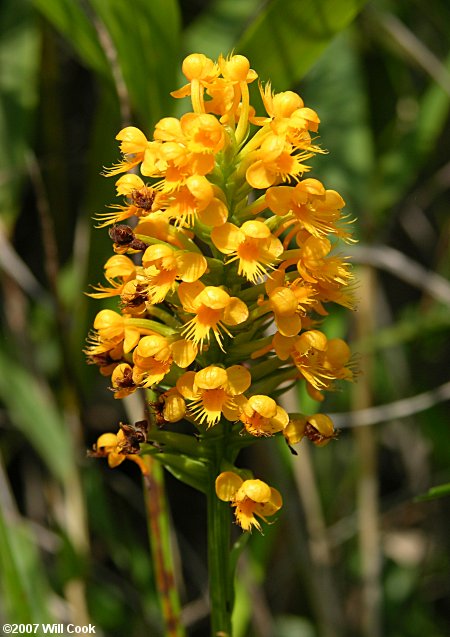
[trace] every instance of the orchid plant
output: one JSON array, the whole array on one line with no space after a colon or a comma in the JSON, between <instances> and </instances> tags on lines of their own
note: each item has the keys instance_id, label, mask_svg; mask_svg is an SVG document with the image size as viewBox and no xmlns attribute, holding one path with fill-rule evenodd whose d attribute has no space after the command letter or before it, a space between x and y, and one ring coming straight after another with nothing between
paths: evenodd
<instances>
[{"instance_id":1,"label":"orchid plant","mask_svg":"<svg viewBox=\"0 0 450 637\"><path fill-rule=\"evenodd\" d=\"M100 436L90 455L105 457L112 468L129 459L138 464L145 478L149 475L148 457L156 460L181 480L207 495L212 635L230 636L234 578L228 505L234 510L235 521L246 534L277 514L283 505L280 492L238 464L239 451L263 437L283 436L290 448L305 437L321 447L336 436L331 418L323 414L286 413L280 396L301 381L316 402L340 380L351 381L355 375L348 345L340 338L328 338L322 328L331 304L354 307L354 286L349 261L336 250L341 243L352 241L342 196L309 176L308 160L323 152L317 142L319 116L293 91L275 93L269 83L258 85L266 114L258 116L250 103L249 85L259 77L243 55L220 56L217 62L197 53L187 56L181 67L188 83L171 94L175 99L190 98L193 109L179 118L165 117L156 124L151 140L136 127L128 126L117 134L122 155L120 162L105 171L106 176L117 177L116 189L123 201L98 216L98 227L108 227L115 254L104 265L106 285L96 285L90 296L97 298L118 297L119 311L104 309L97 314L86 350L88 361L97 365L110 382L115 398L121 399L137 391L145 395L146 419Z\"/></svg>"}]
</instances>

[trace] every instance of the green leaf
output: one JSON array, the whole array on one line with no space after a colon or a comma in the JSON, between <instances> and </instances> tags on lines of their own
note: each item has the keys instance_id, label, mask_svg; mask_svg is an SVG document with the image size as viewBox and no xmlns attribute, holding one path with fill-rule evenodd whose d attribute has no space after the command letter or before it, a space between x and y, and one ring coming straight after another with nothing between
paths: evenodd
<instances>
[{"instance_id":1,"label":"green leaf","mask_svg":"<svg viewBox=\"0 0 450 637\"><path fill-rule=\"evenodd\" d=\"M224 56L231 51L244 32L245 28L257 14L261 6L261 0L216 0L210 4L186 30L184 34L184 48L188 53L199 52L216 59L221 52Z\"/></svg>"},{"instance_id":2,"label":"green leaf","mask_svg":"<svg viewBox=\"0 0 450 637\"><path fill-rule=\"evenodd\" d=\"M117 60L132 104L138 113L140 121L146 130L155 124L157 120L168 113L173 101L169 93L176 88L176 73L179 63L179 39L180 21L177 3L173 0L134 0L131 4L120 0L91 0L92 5L110 37L117 53Z\"/></svg>"},{"instance_id":3,"label":"green leaf","mask_svg":"<svg viewBox=\"0 0 450 637\"><path fill-rule=\"evenodd\" d=\"M327 188L337 189L342 195L347 204L346 209L351 216L357 216L367 208L367 202L371 200L371 185L374 166L374 155L369 120L369 108L363 72L355 45L353 29L350 28L336 37L311 70L303 80L301 93L307 105L317 111L321 120L319 132L321 145L328 153L311 161L315 177L323 180Z\"/></svg>"},{"instance_id":4,"label":"green leaf","mask_svg":"<svg viewBox=\"0 0 450 637\"><path fill-rule=\"evenodd\" d=\"M106 56L99 41L93 20L84 11L79 0L33 0L33 4L37 9L68 41L85 64L97 72L108 77L110 76L109 64Z\"/></svg>"},{"instance_id":5,"label":"green leaf","mask_svg":"<svg viewBox=\"0 0 450 637\"><path fill-rule=\"evenodd\" d=\"M37 74L39 58L39 38L35 19L28 3L23 0L4 0L0 6L0 209L3 220L9 224L13 222L19 207L18 200L21 184L26 168L26 153L31 132L31 116L37 100Z\"/></svg>"},{"instance_id":6,"label":"green leaf","mask_svg":"<svg viewBox=\"0 0 450 637\"><path fill-rule=\"evenodd\" d=\"M207 480L208 474L207 467L204 462L189 457L183 454L163 453L155 453L152 457L157 460L173 475L179 480L192 487L204 493L207 491Z\"/></svg>"},{"instance_id":7,"label":"green leaf","mask_svg":"<svg viewBox=\"0 0 450 637\"><path fill-rule=\"evenodd\" d=\"M416 497L415 502L427 501L440 498L447 496L450 496L450 483L444 484L432 487L426 493Z\"/></svg>"},{"instance_id":8,"label":"green leaf","mask_svg":"<svg viewBox=\"0 0 450 637\"><path fill-rule=\"evenodd\" d=\"M6 515L0 506L0 578L2 593L2 608L6 617L18 623L46 623L53 620L47 611L48 601L48 587L42 565L36 548L35 541L26 525L18 520L15 515Z\"/></svg>"},{"instance_id":9,"label":"green leaf","mask_svg":"<svg viewBox=\"0 0 450 637\"><path fill-rule=\"evenodd\" d=\"M0 351L0 368L5 372L0 374L0 398L5 405L15 426L21 431L35 448L54 476L63 483L74 470L74 456L69 433L65 426L51 395L46 386L42 385L33 375L13 361L5 352Z\"/></svg>"},{"instance_id":10,"label":"green leaf","mask_svg":"<svg viewBox=\"0 0 450 637\"><path fill-rule=\"evenodd\" d=\"M251 25L236 46L236 50L249 58L252 66L263 80L271 80L275 90L285 90L298 82L311 67L334 37L338 33L350 23L365 4L365 0L273 0Z\"/></svg>"},{"instance_id":11,"label":"green leaf","mask_svg":"<svg viewBox=\"0 0 450 637\"><path fill-rule=\"evenodd\" d=\"M432 81L423 94L416 102L412 100L411 108L418 108L411 127L400 139L395 138L390 148L380 159L380 173L378 179L382 187L377 189L378 193L377 206L380 212L387 212L400 199L415 180L419 171L436 146L446 124L450 105L450 95L440 86ZM444 66L450 72L450 56L448 56Z\"/></svg>"}]
</instances>

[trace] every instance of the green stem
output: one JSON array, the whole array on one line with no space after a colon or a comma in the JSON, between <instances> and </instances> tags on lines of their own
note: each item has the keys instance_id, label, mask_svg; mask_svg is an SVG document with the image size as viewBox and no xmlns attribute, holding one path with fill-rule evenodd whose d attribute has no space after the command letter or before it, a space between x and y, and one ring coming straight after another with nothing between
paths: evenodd
<instances>
[{"instance_id":1,"label":"green stem","mask_svg":"<svg viewBox=\"0 0 450 637\"><path fill-rule=\"evenodd\" d=\"M125 318L125 325L135 327L139 329L152 331L160 334L167 337L173 336L176 332L176 330L160 323L148 319L142 318Z\"/></svg>"},{"instance_id":2,"label":"green stem","mask_svg":"<svg viewBox=\"0 0 450 637\"><path fill-rule=\"evenodd\" d=\"M148 305L146 309L147 314L159 319L164 322L167 326L178 330L182 325L175 316L157 306L152 305Z\"/></svg>"},{"instance_id":3,"label":"green stem","mask_svg":"<svg viewBox=\"0 0 450 637\"><path fill-rule=\"evenodd\" d=\"M207 545L210 601L211 611L211 637L231 637L231 619L234 591L234 585L230 562L231 540L230 506L217 497L215 489L216 478L223 469L224 464L234 462L237 452L230 443L230 437L231 433L228 422L223 420L208 432L203 441L210 447L211 451L210 459L208 463L209 471L209 477L207 483Z\"/></svg>"},{"instance_id":4,"label":"green stem","mask_svg":"<svg viewBox=\"0 0 450 637\"><path fill-rule=\"evenodd\" d=\"M211 474L207 498L207 513L208 533L207 531L209 581L211 612L211 637L231 637L232 589L230 585L230 566L229 562L230 550L230 508L228 504L219 500L215 492L215 481L217 474L215 470Z\"/></svg>"},{"instance_id":5,"label":"green stem","mask_svg":"<svg viewBox=\"0 0 450 637\"><path fill-rule=\"evenodd\" d=\"M174 575L175 571L172 554L170 527L165 495L163 468L159 463L149 456L142 457L148 471L144 476L144 491L146 506L151 549L155 573L156 585L158 592L164 624L164 634L168 637L185 637L185 632L180 620L180 604Z\"/></svg>"},{"instance_id":6,"label":"green stem","mask_svg":"<svg viewBox=\"0 0 450 637\"><path fill-rule=\"evenodd\" d=\"M175 577L175 567L172 553L171 532L164 482L164 470L160 463L149 455L137 456L143 474L144 498L146 507L149 538L155 575L155 582L161 609L164 625L164 633L166 637L185 637L185 631L180 619L180 602ZM150 424L150 429L156 429L153 415L146 401L146 411ZM149 403L155 401L156 395L152 390L145 390L145 396Z\"/></svg>"}]
</instances>

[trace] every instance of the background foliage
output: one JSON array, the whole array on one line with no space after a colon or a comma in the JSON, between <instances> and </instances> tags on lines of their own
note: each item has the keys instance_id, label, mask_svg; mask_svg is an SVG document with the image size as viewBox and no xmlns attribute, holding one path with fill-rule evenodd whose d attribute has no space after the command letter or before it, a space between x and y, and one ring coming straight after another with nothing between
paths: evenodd
<instances>
[{"instance_id":1,"label":"background foliage","mask_svg":"<svg viewBox=\"0 0 450 637\"><path fill-rule=\"evenodd\" d=\"M160 116L180 113L168 92L181 85L180 64L185 53L197 51L213 56L233 50L248 55L254 68L279 91L294 87L321 116L321 144L330 152L315 163L313 173L345 196L360 242L352 251L359 278L360 308L354 316L337 311L329 328L334 336L348 337L358 355L361 373L356 386L328 397L323 410L336 414L341 439L320 450L301 445L297 458L276 441L257 443L244 459L284 492L285 506L276 524L268 527L264 538L254 533L240 565L235 618L236 637L443 637L448 634L449 556L448 499L416 501L431 486L450 482L448 437L450 290L448 191L450 182L449 143L450 55L447 29L450 8L444 0L417 1L361 0L133 0L3 0L0 9L0 262L1 273L0 412L1 453L0 474L0 614L5 622L93 622L104 635L161 635L148 549L140 482L134 466L109 471L103 462L85 459L85 448L127 416L95 369L86 366L81 350L99 304L82 293L102 278L102 264L112 251L106 232L94 231L92 217L114 199L114 184L99 175L102 165L110 165L119 157L114 137L123 124L136 124L149 133ZM178 569L184 619L191 637L207 635L204 501L195 492L167 478L179 556ZM315 409L305 396L288 396L306 412Z\"/></svg>"}]
</instances>

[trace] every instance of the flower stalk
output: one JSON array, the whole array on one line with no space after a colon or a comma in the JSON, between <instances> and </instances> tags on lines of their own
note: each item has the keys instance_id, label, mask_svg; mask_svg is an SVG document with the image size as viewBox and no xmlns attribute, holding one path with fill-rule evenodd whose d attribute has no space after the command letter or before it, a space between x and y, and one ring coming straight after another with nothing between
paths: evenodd
<instances>
[{"instance_id":1,"label":"flower stalk","mask_svg":"<svg viewBox=\"0 0 450 637\"><path fill-rule=\"evenodd\" d=\"M211 477L207 497L207 529L209 582L211 617L211 636L231 637L231 619L233 591L232 586L234 576L230 571L229 557L230 553L230 534L229 507L218 499L215 490L215 478L217 474L213 471Z\"/></svg>"},{"instance_id":2,"label":"flower stalk","mask_svg":"<svg viewBox=\"0 0 450 637\"><path fill-rule=\"evenodd\" d=\"M144 490L144 495L147 513L149 537L153 564L155 572L155 582L160 602L164 628L164 634L168 637L185 637L185 631L181 623L180 614L180 603L176 585L175 574L171 543L171 533L165 495L163 468L161 464L148 455L143 458L147 471L143 476Z\"/></svg>"},{"instance_id":3,"label":"flower stalk","mask_svg":"<svg viewBox=\"0 0 450 637\"><path fill-rule=\"evenodd\" d=\"M210 439L213 455L209 463L209 470L207 494L207 546L209 583L211 616L210 620L212 636L231 637L231 617L233 593L233 581L234 575L230 570L230 543L231 529L229 517L229 507L217 497L215 489L215 482L224 462L232 464L236 455L236 450L229 445L226 423L220 422L216 427L218 435Z\"/></svg>"}]
</instances>

